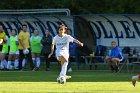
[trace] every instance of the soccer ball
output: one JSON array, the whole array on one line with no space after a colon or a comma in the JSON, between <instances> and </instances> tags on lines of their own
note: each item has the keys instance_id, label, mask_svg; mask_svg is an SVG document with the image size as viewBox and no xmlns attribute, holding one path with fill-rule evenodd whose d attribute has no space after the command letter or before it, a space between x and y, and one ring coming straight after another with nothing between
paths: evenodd
<instances>
[{"instance_id":1,"label":"soccer ball","mask_svg":"<svg viewBox=\"0 0 140 93\"><path fill-rule=\"evenodd\" d=\"M26 47L23 51L24 54L28 54L29 52L29 51Z\"/></svg>"},{"instance_id":2,"label":"soccer ball","mask_svg":"<svg viewBox=\"0 0 140 93\"><path fill-rule=\"evenodd\" d=\"M61 84L65 84L66 82L66 77L65 76L61 76L57 78L57 82Z\"/></svg>"}]
</instances>

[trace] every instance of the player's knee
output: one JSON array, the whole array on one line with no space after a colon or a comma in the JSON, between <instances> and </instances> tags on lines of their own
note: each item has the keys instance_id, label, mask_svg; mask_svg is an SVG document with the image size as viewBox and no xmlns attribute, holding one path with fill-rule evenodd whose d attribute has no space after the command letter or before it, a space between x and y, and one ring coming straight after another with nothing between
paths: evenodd
<instances>
[{"instance_id":1,"label":"player's knee","mask_svg":"<svg viewBox=\"0 0 140 93\"><path fill-rule=\"evenodd\" d=\"M107 61L107 63L110 63L108 64L112 63L110 58L108 58Z\"/></svg>"}]
</instances>

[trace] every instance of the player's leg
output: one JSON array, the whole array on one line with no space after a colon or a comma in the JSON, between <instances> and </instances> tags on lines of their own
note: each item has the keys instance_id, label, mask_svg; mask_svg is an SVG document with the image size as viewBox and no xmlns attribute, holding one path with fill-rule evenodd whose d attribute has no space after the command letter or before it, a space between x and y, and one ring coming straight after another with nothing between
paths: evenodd
<instances>
[{"instance_id":1,"label":"player's leg","mask_svg":"<svg viewBox=\"0 0 140 93\"><path fill-rule=\"evenodd\" d=\"M37 53L33 56L32 57L34 57L36 59L35 64L34 62L35 68L32 70L35 71L39 70L40 64L40 54ZM32 59L33 59L34 58L32 58Z\"/></svg>"},{"instance_id":2,"label":"player's leg","mask_svg":"<svg viewBox=\"0 0 140 93\"><path fill-rule=\"evenodd\" d=\"M110 67L112 73L113 71L114 73L115 68L113 66L111 58L108 58L107 61Z\"/></svg>"},{"instance_id":3,"label":"player's leg","mask_svg":"<svg viewBox=\"0 0 140 93\"><path fill-rule=\"evenodd\" d=\"M29 48L28 47L29 52L30 53L26 54L27 59L30 64L31 71L32 70L33 70L35 66L34 65L32 59L31 53L31 49Z\"/></svg>"},{"instance_id":4,"label":"player's leg","mask_svg":"<svg viewBox=\"0 0 140 93\"><path fill-rule=\"evenodd\" d=\"M36 57L35 53L32 53L32 60L35 67L36 67Z\"/></svg>"},{"instance_id":5,"label":"player's leg","mask_svg":"<svg viewBox=\"0 0 140 93\"><path fill-rule=\"evenodd\" d=\"M59 60L61 63L61 69L60 76L65 76L66 75L67 67L68 63L62 55L61 57L60 55Z\"/></svg>"},{"instance_id":6,"label":"player's leg","mask_svg":"<svg viewBox=\"0 0 140 93\"><path fill-rule=\"evenodd\" d=\"M10 70L11 68L12 59L14 56L14 54L10 53L9 53L7 66L7 70Z\"/></svg>"},{"instance_id":7,"label":"player's leg","mask_svg":"<svg viewBox=\"0 0 140 93\"><path fill-rule=\"evenodd\" d=\"M68 76L66 75L68 63L64 57L62 56L60 56L56 58L58 59L58 60L61 64L61 71L57 79L57 82L60 83L60 81L59 77L61 76L65 76L67 80L68 79L72 77L70 76Z\"/></svg>"},{"instance_id":8,"label":"player's leg","mask_svg":"<svg viewBox=\"0 0 140 93\"><path fill-rule=\"evenodd\" d=\"M4 70L6 68L5 65L5 59L6 53L2 52L1 57L1 70Z\"/></svg>"},{"instance_id":9,"label":"player's leg","mask_svg":"<svg viewBox=\"0 0 140 93\"><path fill-rule=\"evenodd\" d=\"M72 72L72 66L71 61L73 58L74 57L70 57L69 60L68 68L68 72Z\"/></svg>"},{"instance_id":10,"label":"player's leg","mask_svg":"<svg viewBox=\"0 0 140 93\"><path fill-rule=\"evenodd\" d=\"M50 54L44 54L46 65L46 71L49 71L50 69L50 58L48 58L48 55Z\"/></svg>"},{"instance_id":11,"label":"player's leg","mask_svg":"<svg viewBox=\"0 0 140 93\"><path fill-rule=\"evenodd\" d=\"M38 52L36 55L36 65L38 71L40 67L40 54Z\"/></svg>"},{"instance_id":12,"label":"player's leg","mask_svg":"<svg viewBox=\"0 0 140 93\"><path fill-rule=\"evenodd\" d=\"M115 72L118 72L119 70L119 66L118 65L120 61L119 62L119 58L112 58L112 61L115 65Z\"/></svg>"},{"instance_id":13,"label":"player's leg","mask_svg":"<svg viewBox=\"0 0 140 93\"><path fill-rule=\"evenodd\" d=\"M22 70L22 63L24 62L22 62L24 58L23 50L19 50L19 68L18 66L19 70Z\"/></svg>"},{"instance_id":14,"label":"player's leg","mask_svg":"<svg viewBox=\"0 0 140 93\"><path fill-rule=\"evenodd\" d=\"M67 70L68 62L62 55L60 58L59 56L59 60L61 63L61 69L60 76L65 76L67 78L65 79L70 79L71 77L72 76L67 76L66 74Z\"/></svg>"},{"instance_id":15,"label":"player's leg","mask_svg":"<svg viewBox=\"0 0 140 93\"><path fill-rule=\"evenodd\" d=\"M140 80L140 73L139 75L133 76L132 77L132 83L135 88L136 82L136 81Z\"/></svg>"},{"instance_id":16,"label":"player's leg","mask_svg":"<svg viewBox=\"0 0 140 93\"><path fill-rule=\"evenodd\" d=\"M27 61L25 57L22 61L22 70L25 70L26 69L26 65Z\"/></svg>"},{"instance_id":17,"label":"player's leg","mask_svg":"<svg viewBox=\"0 0 140 93\"><path fill-rule=\"evenodd\" d=\"M19 63L19 59L18 61L19 57L19 51L17 51L15 55L14 68L14 70L18 70L19 68L18 69Z\"/></svg>"}]
</instances>

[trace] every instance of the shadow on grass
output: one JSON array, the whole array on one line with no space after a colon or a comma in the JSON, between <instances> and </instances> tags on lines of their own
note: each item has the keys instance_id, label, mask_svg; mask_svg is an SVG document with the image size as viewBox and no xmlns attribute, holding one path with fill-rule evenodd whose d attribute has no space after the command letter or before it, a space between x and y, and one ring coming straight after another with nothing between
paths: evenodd
<instances>
[{"instance_id":1,"label":"shadow on grass","mask_svg":"<svg viewBox=\"0 0 140 93\"><path fill-rule=\"evenodd\" d=\"M56 82L56 79L59 74L59 72L57 71L35 71L37 72L29 71L15 71L17 72L13 71L0 71L0 82ZM135 73L118 73L102 72L93 72L89 71L91 72L85 71L76 71L78 72L67 73L67 74L72 76L72 79L68 80L68 82L127 82L131 80L131 76L137 74Z\"/></svg>"}]
</instances>

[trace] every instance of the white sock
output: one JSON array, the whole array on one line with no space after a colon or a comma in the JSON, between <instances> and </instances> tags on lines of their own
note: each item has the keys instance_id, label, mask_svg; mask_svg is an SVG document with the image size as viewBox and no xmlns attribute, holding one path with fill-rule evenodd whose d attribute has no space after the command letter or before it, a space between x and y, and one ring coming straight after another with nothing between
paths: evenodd
<instances>
[{"instance_id":1,"label":"white sock","mask_svg":"<svg viewBox=\"0 0 140 93\"><path fill-rule=\"evenodd\" d=\"M61 68L60 76L65 76L67 71L68 62L64 62L64 63Z\"/></svg>"},{"instance_id":2,"label":"white sock","mask_svg":"<svg viewBox=\"0 0 140 93\"><path fill-rule=\"evenodd\" d=\"M0 63L1 69L4 69L4 61L1 61L1 65Z\"/></svg>"},{"instance_id":3,"label":"white sock","mask_svg":"<svg viewBox=\"0 0 140 93\"><path fill-rule=\"evenodd\" d=\"M32 58L33 64L36 65L35 58Z\"/></svg>"},{"instance_id":4,"label":"white sock","mask_svg":"<svg viewBox=\"0 0 140 93\"><path fill-rule=\"evenodd\" d=\"M13 65L11 64L14 62L11 61L10 69L13 69Z\"/></svg>"},{"instance_id":5,"label":"white sock","mask_svg":"<svg viewBox=\"0 0 140 93\"><path fill-rule=\"evenodd\" d=\"M8 61L7 65L7 69L11 69L11 61Z\"/></svg>"},{"instance_id":6,"label":"white sock","mask_svg":"<svg viewBox=\"0 0 140 93\"><path fill-rule=\"evenodd\" d=\"M19 62L18 59L15 59L14 65L14 69L18 69Z\"/></svg>"},{"instance_id":7,"label":"white sock","mask_svg":"<svg viewBox=\"0 0 140 93\"><path fill-rule=\"evenodd\" d=\"M39 69L40 65L40 57L37 57L36 60L36 67L38 67Z\"/></svg>"},{"instance_id":8,"label":"white sock","mask_svg":"<svg viewBox=\"0 0 140 93\"><path fill-rule=\"evenodd\" d=\"M4 67L7 68L7 62L8 61L4 60Z\"/></svg>"},{"instance_id":9,"label":"white sock","mask_svg":"<svg viewBox=\"0 0 140 93\"><path fill-rule=\"evenodd\" d=\"M26 63L26 59L23 59L22 64L22 68L25 68Z\"/></svg>"}]
</instances>

